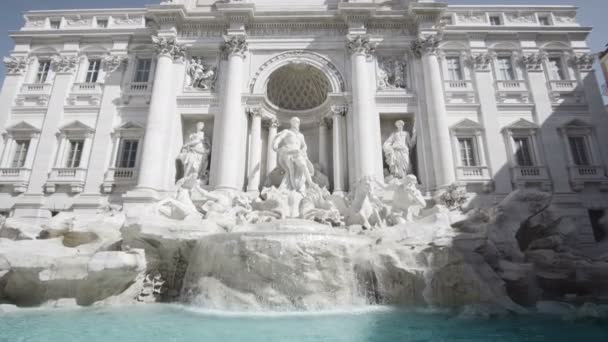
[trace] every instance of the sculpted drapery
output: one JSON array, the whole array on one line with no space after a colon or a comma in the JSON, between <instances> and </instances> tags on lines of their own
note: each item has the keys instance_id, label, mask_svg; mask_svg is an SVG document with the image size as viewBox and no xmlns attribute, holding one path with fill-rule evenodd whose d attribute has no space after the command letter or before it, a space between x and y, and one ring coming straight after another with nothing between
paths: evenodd
<instances>
[{"instance_id":1,"label":"sculpted drapery","mask_svg":"<svg viewBox=\"0 0 608 342\"><path fill-rule=\"evenodd\" d=\"M410 155L410 150L416 145L416 132L414 128L412 134L404 130L405 123L401 120L398 120L395 124L397 130L390 135L383 145L383 149L385 156L386 162L389 167L389 172L393 177L401 179L412 173L412 169Z\"/></svg>"}]
</instances>

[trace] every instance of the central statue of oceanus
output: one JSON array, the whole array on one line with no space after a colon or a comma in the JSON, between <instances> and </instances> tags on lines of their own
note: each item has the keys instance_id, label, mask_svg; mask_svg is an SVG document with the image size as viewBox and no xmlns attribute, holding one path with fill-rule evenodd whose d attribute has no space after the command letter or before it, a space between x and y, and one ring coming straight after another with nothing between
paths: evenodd
<instances>
[{"instance_id":1,"label":"central statue of oceanus","mask_svg":"<svg viewBox=\"0 0 608 342\"><path fill-rule=\"evenodd\" d=\"M314 167L308 158L307 153L307 146L303 134L299 132L300 121L297 117L293 117L290 121L290 128L284 130L277 134L272 143L273 150L277 152L278 159L278 163L285 173L284 177L280 186L280 189L292 190L301 193L305 193L307 188L313 184Z\"/></svg>"}]
</instances>

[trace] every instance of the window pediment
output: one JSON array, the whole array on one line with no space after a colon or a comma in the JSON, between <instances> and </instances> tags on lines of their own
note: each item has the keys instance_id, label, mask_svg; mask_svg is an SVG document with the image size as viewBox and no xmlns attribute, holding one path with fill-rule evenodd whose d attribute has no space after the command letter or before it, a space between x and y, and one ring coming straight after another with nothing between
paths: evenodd
<instances>
[{"instance_id":1,"label":"window pediment","mask_svg":"<svg viewBox=\"0 0 608 342\"><path fill-rule=\"evenodd\" d=\"M59 130L59 134L67 136L76 136L85 137L94 133L94 129L78 120L77 120L63 126Z\"/></svg>"},{"instance_id":2,"label":"window pediment","mask_svg":"<svg viewBox=\"0 0 608 342\"><path fill-rule=\"evenodd\" d=\"M478 123L472 120L468 119L464 119L453 125L450 129L451 131L457 133L477 133L483 131L483 127Z\"/></svg>"},{"instance_id":3,"label":"window pediment","mask_svg":"<svg viewBox=\"0 0 608 342\"><path fill-rule=\"evenodd\" d=\"M12 126L7 128L5 135L12 137L30 137L38 136L41 132L39 128L36 127L31 124L24 121L22 121Z\"/></svg>"},{"instance_id":4,"label":"window pediment","mask_svg":"<svg viewBox=\"0 0 608 342\"><path fill-rule=\"evenodd\" d=\"M519 131L523 130L528 131L533 131L538 129L540 127L534 123L524 119L520 119L505 127L504 130L511 131Z\"/></svg>"}]
</instances>

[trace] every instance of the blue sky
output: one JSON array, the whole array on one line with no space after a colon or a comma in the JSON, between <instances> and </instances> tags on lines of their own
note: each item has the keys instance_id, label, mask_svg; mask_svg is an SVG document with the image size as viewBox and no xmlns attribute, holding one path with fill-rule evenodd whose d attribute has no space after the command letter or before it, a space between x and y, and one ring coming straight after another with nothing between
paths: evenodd
<instances>
[{"instance_id":1,"label":"blue sky","mask_svg":"<svg viewBox=\"0 0 608 342\"><path fill-rule=\"evenodd\" d=\"M22 13L28 10L43 9L107 8L130 7L142 7L146 4L159 3L159 0L38 0L1 0L0 9L3 14L0 23L0 56L6 56L14 46L7 34L10 31L19 29L22 25ZM574 5L580 7L578 20L582 25L595 27L589 41L590 46L594 52L601 51L608 41L608 0L480 0L447 0L448 4L485 5L495 4L510 5L522 4L555 5ZM0 83L4 78L4 68L0 66Z\"/></svg>"}]
</instances>

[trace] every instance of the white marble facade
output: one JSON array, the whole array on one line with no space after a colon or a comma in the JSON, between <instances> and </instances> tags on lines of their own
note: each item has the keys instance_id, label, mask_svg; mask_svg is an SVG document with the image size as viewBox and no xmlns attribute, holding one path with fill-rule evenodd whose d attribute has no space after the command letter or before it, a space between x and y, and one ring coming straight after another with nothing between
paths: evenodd
<instances>
[{"instance_id":1,"label":"white marble facade","mask_svg":"<svg viewBox=\"0 0 608 342\"><path fill-rule=\"evenodd\" d=\"M328 178L330 191L344 194L364 176L383 180L391 174L383 145L396 130L395 122L402 121L409 140L410 169L419 178L421 192L430 196L451 183L463 183L483 201L496 202L516 188L534 187L553 192L557 203L581 221L592 241L590 212L608 209L606 166L608 152L608 121L592 68L594 57L585 43L590 30L575 22L575 7L535 6L450 6L432 1L246 0L237 1L173 0L138 9L39 11L25 13L25 26L10 34L16 45L5 61L7 74L0 96L0 125L4 130L0 170L0 211L18 217L47 217L58 210L90 211L111 203L137 203L159 199L173 188L183 145L194 135L205 149L205 182L208 188L257 192L271 182L271 173L277 166L277 156L271 145L279 130L288 127L290 117L299 116L311 163Z\"/></svg>"}]
</instances>

